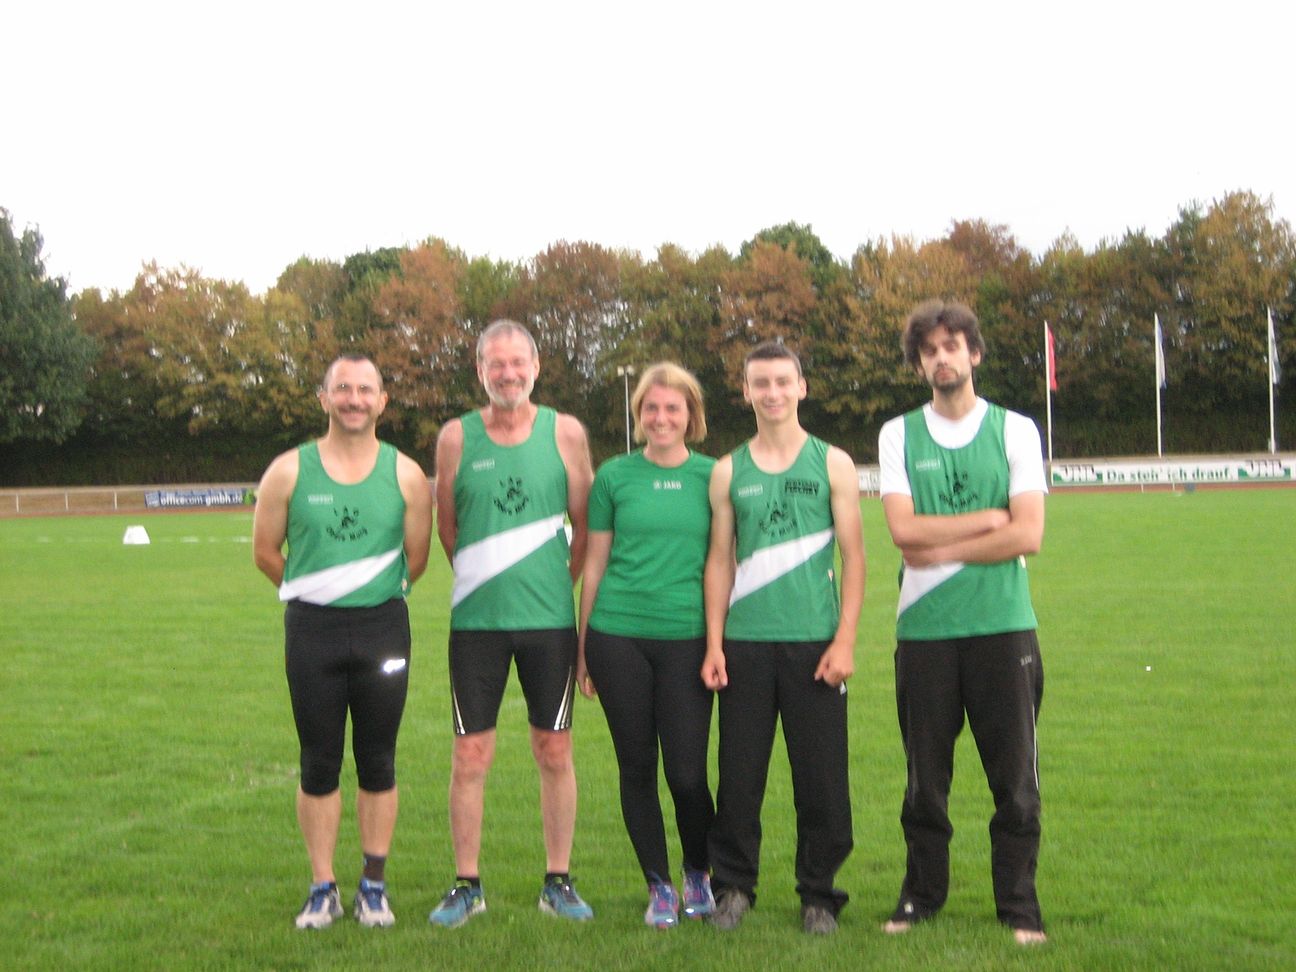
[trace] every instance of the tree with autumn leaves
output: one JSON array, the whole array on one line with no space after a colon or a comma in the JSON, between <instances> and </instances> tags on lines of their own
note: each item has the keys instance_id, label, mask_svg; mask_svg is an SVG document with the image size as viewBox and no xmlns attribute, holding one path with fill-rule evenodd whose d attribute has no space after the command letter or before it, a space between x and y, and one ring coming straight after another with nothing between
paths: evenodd
<instances>
[{"instance_id":1,"label":"tree with autumn leaves","mask_svg":"<svg viewBox=\"0 0 1296 972\"><path fill-rule=\"evenodd\" d=\"M482 403L474 365L476 337L491 320L507 315L532 329L543 355L537 398L586 420L598 458L624 447L623 384L616 370L670 357L697 373L706 395L713 453L733 447L750 428L738 384L743 356L759 340L782 339L801 353L812 392L803 413L808 427L871 462L881 422L924 401L923 385L902 363L899 338L908 310L931 295L963 300L978 312L990 348L977 382L985 395L1042 420L1044 409L1043 322L1048 320L1056 339L1059 390L1053 395L1055 452L1061 456L1147 453L1154 442L1152 314L1163 322L1169 385L1163 393L1167 450L1185 452L1259 450L1265 443L1265 310L1272 307L1285 355L1296 342L1289 326L1296 303L1296 250L1289 224L1275 218L1271 201L1240 191L1207 205L1189 205L1161 239L1136 231L1087 251L1065 234L1038 258L1022 249L1007 227L976 221L954 222L944 238L920 242L902 237L866 241L845 261L831 254L808 226L790 223L758 232L733 255L718 246L695 255L667 243L651 258L586 242L559 241L518 264L469 256L442 239L353 255L340 262L299 259L263 294L183 268L145 266L128 292L64 294L59 281L44 280L35 233L15 238L5 214L0 251L0 396L8 410L0 438L7 455L73 434L65 452L96 446L143 454L156 443L241 441L247 465L213 474L213 478L249 478L283 445L317 434L320 418L314 392L325 365L341 350L372 354L384 374L390 398L384 434L426 458L444 421ZM59 361L58 398L17 395L27 350L41 344Z\"/></svg>"}]
</instances>

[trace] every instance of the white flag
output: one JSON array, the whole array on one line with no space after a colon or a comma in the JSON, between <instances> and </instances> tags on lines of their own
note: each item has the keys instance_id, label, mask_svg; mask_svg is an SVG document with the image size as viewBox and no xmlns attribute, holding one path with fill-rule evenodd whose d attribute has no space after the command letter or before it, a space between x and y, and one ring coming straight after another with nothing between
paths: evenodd
<instances>
[{"instance_id":1,"label":"white flag","mask_svg":"<svg viewBox=\"0 0 1296 972\"><path fill-rule=\"evenodd\" d=\"M1157 387L1162 388L1167 388L1166 368L1163 350L1163 335L1158 315L1154 314L1155 371Z\"/></svg>"},{"instance_id":2,"label":"white flag","mask_svg":"<svg viewBox=\"0 0 1296 972\"><path fill-rule=\"evenodd\" d=\"M1281 379L1281 369L1278 357L1278 352L1271 308L1267 308L1268 343L1268 353L1269 373L1271 384L1278 385Z\"/></svg>"}]
</instances>

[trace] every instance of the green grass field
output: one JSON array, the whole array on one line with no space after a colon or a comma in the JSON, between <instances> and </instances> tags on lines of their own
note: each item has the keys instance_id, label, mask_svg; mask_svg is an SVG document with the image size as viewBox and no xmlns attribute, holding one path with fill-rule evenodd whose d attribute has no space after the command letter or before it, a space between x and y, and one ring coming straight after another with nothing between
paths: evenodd
<instances>
[{"instance_id":1,"label":"green grass field","mask_svg":"<svg viewBox=\"0 0 1296 972\"><path fill-rule=\"evenodd\" d=\"M516 688L505 701L496 767L488 787L483 869L490 911L454 933L428 927L426 917L453 875L445 809L450 733L445 655L449 571L438 561L411 597L416 654L399 758L402 811L387 877L400 923L390 930L364 931L350 921L313 935L291 927L310 876L292 812L297 753L282 670L281 609L269 584L251 567L248 512L0 520L0 848L8 881L0 908L0 967L19 969L619 968L1003 969L1296 969L1296 716L1296 491L1054 495L1044 550L1031 567L1047 680L1040 730L1046 823L1038 882L1051 943L1024 953L994 921L988 862L989 799L969 734L961 738L953 798L952 897L939 919L897 940L878 931L897 894L905 851L897 817L905 777L891 691L896 562L876 499L863 502L871 574L850 705L856 848L838 881L853 896L836 937L812 940L800 932L793 885L791 793L779 745L767 798L760 906L728 936L700 924L657 933L641 925L645 894L618 813L613 754L599 705L579 699L574 737L581 796L573 875L598 917L577 928L539 914L534 906L543 867L535 777ZM345 898L353 891L360 857L352 818L344 821L337 862ZM153 541L148 547L120 544L127 523L145 523Z\"/></svg>"}]
</instances>

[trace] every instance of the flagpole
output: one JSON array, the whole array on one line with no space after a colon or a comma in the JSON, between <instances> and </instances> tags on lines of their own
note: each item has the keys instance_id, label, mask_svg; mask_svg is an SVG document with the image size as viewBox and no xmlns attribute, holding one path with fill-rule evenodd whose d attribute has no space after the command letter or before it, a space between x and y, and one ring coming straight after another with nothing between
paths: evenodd
<instances>
[{"instance_id":1,"label":"flagpole","mask_svg":"<svg viewBox=\"0 0 1296 972\"><path fill-rule=\"evenodd\" d=\"M1165 386L1165 370L1162 343L1162 334L1159 322L1159 315L1154 312L1155 370L1156 423L1157 439L1157 454L1160 459L1163 455L1162 434L1161 388Z\"/></svg>"},{"instance_id":2,"label":"flagpole","mask_svg":"<svg viewBox=\"0 0 1296 972\"><path fill-rule=\"evenodd\" d=\"M1053 386L1055 382L1054 364L1048 324L1045 320L1044 325L1046 377L1046 400L1048 461L1053 463L1053 445L1051 395Z\"/></svg>"},{"instance_id":3,"label":"flagpole","mask_svg":"<svg viewBox=\"0 0 1296 972\"><path fill-rule=\"evenodd\" d=\"M1275 390L1277 383L1276 351L1277 351L1271 306L1267 311L1267 340L1268 376L1269 419L1270 425L1269 450L1271 454L1276 454L1277 449L1275 415Z\"/></svg>"}]
</instances>

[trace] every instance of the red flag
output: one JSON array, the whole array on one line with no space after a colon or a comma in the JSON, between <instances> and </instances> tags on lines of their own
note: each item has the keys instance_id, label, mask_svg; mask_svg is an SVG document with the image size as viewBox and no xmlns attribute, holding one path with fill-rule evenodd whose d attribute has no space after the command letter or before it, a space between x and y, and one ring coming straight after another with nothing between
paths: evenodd
<instances>
[{"instance_id":1,"label":"red flag","mask_svg":"<svg viewBox=\"0 0 1296 972\"><path fill-rule=\"evenodd\" d=\"M1047 373L1048 387L1050 391L1058 391L1058 385L1056 372L1054 338L1051 329L1045 321L1046 340L1047 348Z\"/></svg>"}]
</instances>

